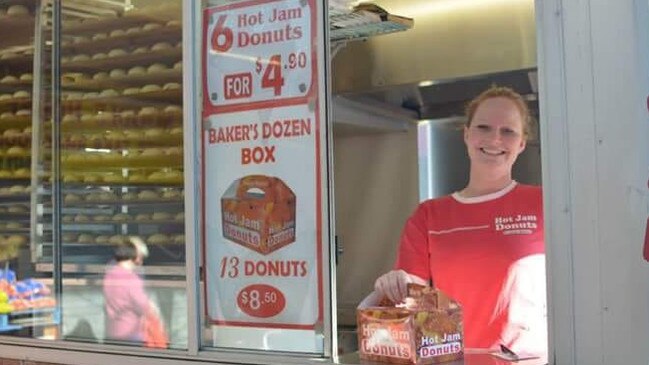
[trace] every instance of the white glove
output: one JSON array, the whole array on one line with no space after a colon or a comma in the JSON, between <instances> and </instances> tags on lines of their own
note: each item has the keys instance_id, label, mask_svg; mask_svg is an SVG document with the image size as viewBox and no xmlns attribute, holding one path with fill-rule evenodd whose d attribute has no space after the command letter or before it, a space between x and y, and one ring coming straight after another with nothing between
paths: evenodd
<instances>
[{"instance_id":1,"label":"white glove","mask_svg":"<svg viewBox=\"0 0 649 365\"><path fill-rule=\"evenodd\" d=\"M407 295L407 284L412 283L427 286L428 284L427 280L425 280L417 276L409 274L403 270L393 270L377 278L375 285L375 291L378 293L386 296L395 303L401 303Z\"/></svg>"}]
</instances>

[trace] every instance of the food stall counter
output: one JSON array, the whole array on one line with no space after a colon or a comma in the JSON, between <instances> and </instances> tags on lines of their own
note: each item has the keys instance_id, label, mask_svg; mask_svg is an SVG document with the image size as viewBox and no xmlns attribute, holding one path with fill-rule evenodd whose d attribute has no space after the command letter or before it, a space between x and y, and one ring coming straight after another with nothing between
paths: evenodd
<instances>
[{"instance_id":1,"label":"food stall counter","mask_svg":"<svg viewBox=\"0 0 649 365\"><path fill-rule=\"evenodd\" d=\"M439 363L441 365L508 365L512 364L521 365L547 365L548 363L547 356L533 359L514 361L505 360L490 354L488 350L482 349L465 349L464 359L454 361ZM383 365L390 364L386 362L374 362L360 359L357 351L340 356L339 361L340 364Z\"/></svg>"}]
</instances>

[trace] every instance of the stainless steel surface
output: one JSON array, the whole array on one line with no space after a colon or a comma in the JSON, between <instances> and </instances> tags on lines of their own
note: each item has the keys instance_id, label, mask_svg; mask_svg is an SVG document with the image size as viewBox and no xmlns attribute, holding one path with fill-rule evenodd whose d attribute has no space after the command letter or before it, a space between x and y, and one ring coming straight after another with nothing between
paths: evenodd
<instances>
[{"instance_id":1,"label":"stainless steel surface","mask_svg":"<svg viewBox=\"0 0 649 365\"><path fill-rule=\"evenodd\" d=\"M530 107L533 117L537 117L538 103L536 92L537 72L535 68L527 68L501 72L438 80L428 83L388 86L378 89L371 89L345 94L339 94L334 97L334 121L341 124L373 126L385 130L398 130L416 120L437 119L463 116L465 107L470 100L484 90L493 85L510 87L525 96ZM381 116L371 119L367 118L368 114ZM538 133L533 136L538 138Z\"/></svg>"},{"instance_id":2,"label":"stainless steel surface","mask_svg":"<svg viewBox=\"0 0 649 365\"><path fill-rule=\"evenodd\" d=\"M479 2L464 0L378 0L377 4L393 14L414 18L415 27L400 33L370 38L364 42L349 42L344 48L338 49L332 61L332 90L337 99L363 104L376 105L384 104L394 109L400 109L416 114L415 119L436 119L462 115L466 102L493 84L511 87L524 95L534 95L537 91L534 4L533 0L486 0ZM400 123L386 123L381 117L366 123L364 118L352 118L349 113L337 112L337 108L347 107L337 100L334 105L334 122L357 127L373 123L381 128L394 130L400 128ZM532 100L532 109L536 111L536 100ZM409 118L405 115L401 115L402 121ZM362 107L358 113L367 113Z\"/></svg>"},{"instance_id":3,"label":"stainless steel surface","mask_svg":"<svg viewBox=\"0 0 649 365\"><path fill-rule=\"evenodd\" d=\"M201 232L200 217L199 213L202 205L200 197L200 182L198 174L200 170L199 145L195 142L200 140L201 132L199 121L201 120L199 108L190 107L183 109L183 125L184 169L184 188L186 192L184 199L186 218L184 223L186 235L185 251L187 267L186 274L187 300L187 350L189 354L196 355L201 347L201 330L203 326L200 320L202 300L200 270L202 270L202 260L200 254ZM200 69L200 48L199 43L201 27L201 14L199 4L195 1L183 1L182 7L183 41L183 50L182 65L184 70L183 75L183 105L195 105L200 103L201 74Z\"/></svg>"},{"instance_id":4,"label":"stainless steel surface","mask_svg":"<svg viewBox=\"0 0 649 365\"><path fill-rule=\"evenodd\" d=\"M333 93L352 93L397 85L412 84L427 80L436 80L461 77L534 67L536 63L536 37L533 0L486 0L478 1L456 0L378 0L377 4L393 14L414 18L414 28L404 32L371 38L366 42L353 42L339 52L333 62L334 75L333 82Z\"/></svg>"}]
</instances>

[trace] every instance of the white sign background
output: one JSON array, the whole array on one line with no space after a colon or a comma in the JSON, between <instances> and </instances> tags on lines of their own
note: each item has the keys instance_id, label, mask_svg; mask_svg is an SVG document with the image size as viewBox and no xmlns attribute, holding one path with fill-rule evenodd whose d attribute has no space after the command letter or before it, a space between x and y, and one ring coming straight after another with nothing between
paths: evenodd
<instances>
[{"instance_id":1,"label":"white sign background","mask_svg":"<svg viewBox=\"0 0 649 365\"><path fill-rule=\"evenodd\" d=\"M318 318L319 310L317 244L316 214L317 208L315 199L319 192L317 188L316 139L318 135L315 112L307 104L216 115L208 118L213 129L239 125L257 124L261 133L262 123L288 119L310 118L310 135L264 139L242 141L210 144L208 131L204 133L205 169L204 173L205 195L205 229L207 309L210 319L216 323L243 325L253 325L273 324L273 327L313 326ZM267 255L261 254L224 238L222 230L221 198L232 182L245 176L259 174L278 177L283 180L296 196L296 241ZM244 276L242 267L237 278L220 277L222 257L237 257L241 263L246 260L273 260L306 261L307 276L275 277ZM286 306L282 312L270 318L257 318L248 315L237 306L237 294L245 287L252 284L268 284L280 290L286 298ZM275 163L241 165L241 149L255 146L275 146Z\"/></svg>"},{"instance_id":2,"label":"white sign background","mask_svg":"<svg viewBox=\"0 0 649 365\"><path fill-rule=\"evenodd\" d=\"M268 101L277 102L283 100L305 96L310 93L314 82L311 23L311 8L306 1L293 0L283 1L261 1L251 2L251 6L234 8L223 11L215 11L206 17L207 32L206 41L210 44L217 26L221 29L216 36L216 44L223 46L227 46L227 50L219 51L212 49L205 53L204 58L207 81L204 91L205 109L216 112L218 107L237 104ZM251 74L251 95L246 97L225 99L226 89L225 76L247 74ZM281 70L284 83L279 96L272 87L262 88L261 81L272 55L281 55ZM257 72L257 62L261 57L263 70ZM252 39L258 40L254 45ZM223 33L229 33L229 38Z\"/></svg>"}]
</instances>

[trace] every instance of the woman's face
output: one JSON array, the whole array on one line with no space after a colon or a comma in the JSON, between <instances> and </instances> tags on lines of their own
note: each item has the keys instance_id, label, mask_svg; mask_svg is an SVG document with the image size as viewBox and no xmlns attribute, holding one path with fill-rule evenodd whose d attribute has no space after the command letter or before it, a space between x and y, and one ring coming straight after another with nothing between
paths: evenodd
<instances>
[{"instance_id":1,"label":"woman's face","mask_svg":"<svg viewBox=\"0 0 649 365\"><path fill-rule=\"evenodd\" d=\"M521 113L514 102L504 97L494 97L482 101L476 110L470 125L464 129L464 139L467 146L468 154L473 168L486 167L506 173L511 173L511 169L517 157L524 149L526 144L523 132L523 122Z\"/></svg>"}]
</instances>

